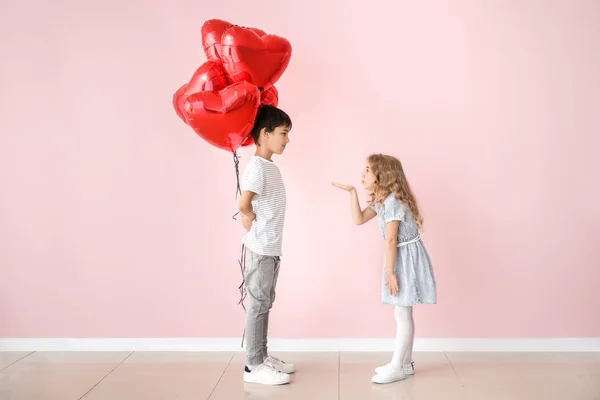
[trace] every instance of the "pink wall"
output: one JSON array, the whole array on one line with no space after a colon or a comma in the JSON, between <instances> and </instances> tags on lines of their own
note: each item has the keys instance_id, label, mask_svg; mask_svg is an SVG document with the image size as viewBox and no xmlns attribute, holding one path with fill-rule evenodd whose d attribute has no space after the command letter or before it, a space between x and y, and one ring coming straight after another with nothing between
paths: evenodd
<instances>
[{"instance_id":1,"label":"pink wall","mask_svg":"<svg viewBox=\"0 0 600 400\"><path fill-rule=\"evenodd\" d=\"M203 20L218 17L286 36L295 48L291 64L278 85L282 107L293 116L292 144L278 162L287 182L289 211L286 226L285 256L272 323L272 337L390 337L395 333L391 308L380 304L380 272L384 247L375 222L359 229L351 225L346 195L328 186L331 179L358 184L365 155L380 150L401 157L426 217L425 239L436 267L440 304L417 308L419 337L600 337L599 301L600 263L600 165L596 158L600 143L600 4L596 1L451 1L427 2L403 1L348 5L348 1L148 1L60 2L2 0L0 16L0 337L230 337L242 334L244 313L237 304L240 273L237 264L241 227L233 220L235 183L231 155L206 144L180 122L171 107L171 95L204 60L199 31ZM252 152L248 148L241 153L243 168Z\"/></svg>"}]
</instances>

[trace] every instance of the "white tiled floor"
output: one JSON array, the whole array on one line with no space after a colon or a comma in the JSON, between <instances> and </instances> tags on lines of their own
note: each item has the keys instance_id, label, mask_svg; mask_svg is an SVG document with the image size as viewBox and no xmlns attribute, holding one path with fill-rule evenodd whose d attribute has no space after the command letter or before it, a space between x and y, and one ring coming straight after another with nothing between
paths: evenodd
<instances>
[{"instance_id":1,"label":"white tiled floor","mask_svg":"<svg viewBox=\"0 0 600 400\"><path fill-rule=\"evenodd\" d=\"M244 362L242 353L130 352L40 352L32 353L0 353L0 400L138 400L202 399L221 400L250 399L299 399L315 400L366 399L481 400L537 400L600 400L600 353L415 353L416 374L403 381L388 385L376 385L369 382L375 367L389 361L391 353L287 353L275 354L285 360L296 364L297 370L290 385L275 387L245 384L241 380Z\"/></svg>"}]
</instances>

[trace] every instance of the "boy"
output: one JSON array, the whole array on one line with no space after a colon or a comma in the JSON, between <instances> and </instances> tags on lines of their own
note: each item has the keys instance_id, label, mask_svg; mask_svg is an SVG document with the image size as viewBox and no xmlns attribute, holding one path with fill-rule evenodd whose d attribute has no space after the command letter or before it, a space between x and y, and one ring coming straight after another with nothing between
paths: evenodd
<instances>
[{"instance_id":1,"label":"boy","mask_svg":"<svg viewBox=\"0 0 600 400\"><path fill-rule=\"evenodd\" d=\"M246 363L243 381L271 385L286 384L290 382L289 374L295 371L294 366L269 355L267 351L267 337L269 313L275 299L275 289L279 272L286 201L285 187L279 170L272 160L272 154L281 155L290 141L288 136L292 126L290 117L283 111L271 105L265 105L259 110L255 124L251 133L256 146L256 153L249 162L242 179L242 194L239 201L239 208L242 224L247 232L242 240L246 250L245 285L249 300L246 316Z\"/></svg>"}]
</instances>

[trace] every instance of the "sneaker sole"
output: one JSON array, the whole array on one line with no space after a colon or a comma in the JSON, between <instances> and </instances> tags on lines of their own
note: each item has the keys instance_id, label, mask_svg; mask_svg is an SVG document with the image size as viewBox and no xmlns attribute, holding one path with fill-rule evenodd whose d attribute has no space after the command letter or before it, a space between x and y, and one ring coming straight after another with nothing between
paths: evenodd
<instances>
[{"instance_id":1,"label":"sneaker sole","mask_svg":"<svg viewBox=\"0 0 600 400\"><path fill-rule=\"evenodd\" d=\"M244 373L243 381L246 383L261 384L265 385L274 386L289 384L290 380L282 382L263 382L258 380L254 380L252 377L248 377L246 373Z\"/></svg>"},{"instance_id":2,"label":"sneaker sole","mask_svg":"<svg viewBox=\"0 0 600 400\"><path fill-rule=\"evenodd\" d=\"M390 381L382 382L378 382L372 381L373 383L378 384L389 384L400 381L404 380L408 377L405 375L404 376L398 379L395 379Z\"/></svg>"},{"instance_id":3,"label":"sneaker sole","mask_svg":"<svg viewBox=\"0 0 600 400\"><path fill-rule=\"evenodd\" d=\"M385 369L376 368L375 371L376 374L381 374L379 373L385 372ZM412 371L404 371L405 375L414 375L414 370L410 370Z\"/></svg>"}]
</instances>

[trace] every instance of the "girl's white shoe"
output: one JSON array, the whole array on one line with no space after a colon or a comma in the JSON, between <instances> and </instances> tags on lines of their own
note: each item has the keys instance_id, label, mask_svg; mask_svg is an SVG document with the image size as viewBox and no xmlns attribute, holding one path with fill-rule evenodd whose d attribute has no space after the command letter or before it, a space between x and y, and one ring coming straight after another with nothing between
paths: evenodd
<instances>
[{"instance_id":1,"label":"girl's white shoe","mask_svg":"<svg viewBox=\"0 0 600 400\"><path fill-rule=\"evenodd\" d=\"M407 375L414 375L414 362L409 363L411 364L404 364L403 366L404 374ZM388 363L388 364L376 368L375 370L376 374L384 373L386 371L391 368L392 368L392 363Z\"/></svg>"},{"instance_id":2,"label":"girl's white shoe","mask_svg":"<svg viewBox=\"0 0 600 400\"><path fill-rule=\"evenodd\" d=\"M380 384L387 384L402 380L406 378L407 376L402 369L396 368L390 368L372 377L372 382Z\"/></svg>"}]
</instances>

